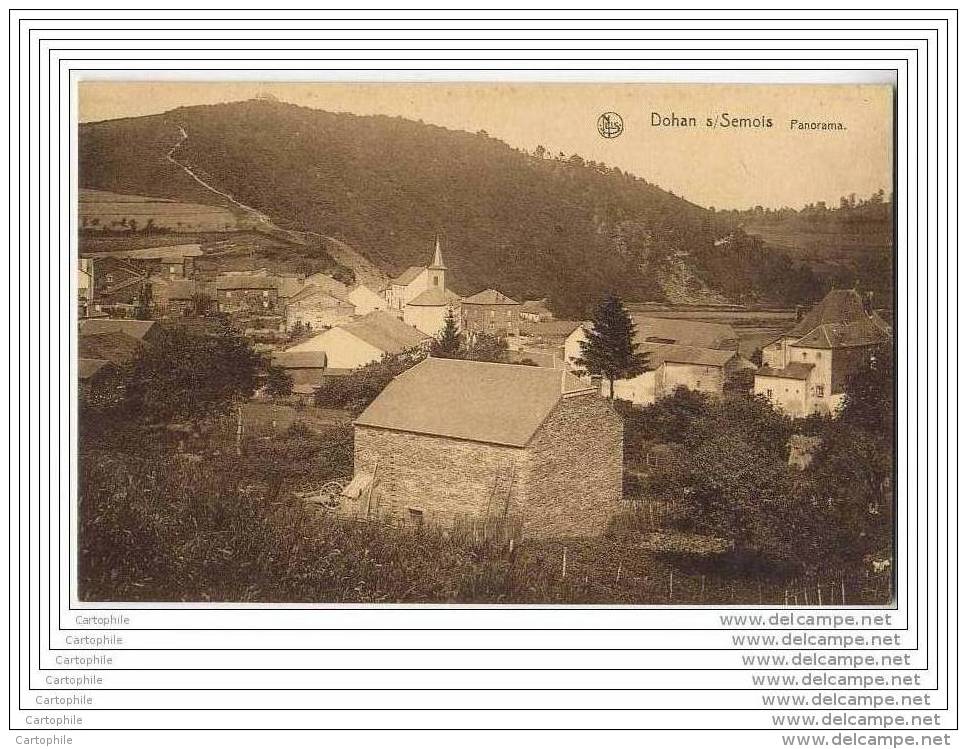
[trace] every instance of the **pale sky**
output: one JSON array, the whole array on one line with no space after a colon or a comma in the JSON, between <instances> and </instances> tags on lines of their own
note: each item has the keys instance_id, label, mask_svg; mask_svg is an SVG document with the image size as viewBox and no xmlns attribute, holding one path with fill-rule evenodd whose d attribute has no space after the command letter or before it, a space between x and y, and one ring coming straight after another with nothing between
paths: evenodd
<instances>
[{"instance_id":1,"label":"pale sky","mask_svg":"<svg viewBox=\"0 0 967 749\"><path fill-rule=\"evenodd\" d=\"M79 115L82 122L155 114L182 106L244 100L264 91L283 101L330 111L400 116L470 133L482 130L512 146L532 151L540 143L555 155L560 151L621 168L700 205L726 208L800 206L821 200L836 206L840 196L855 193L862 198L882 188L890 194L893 182L893 108L891 87L878 85L578 83L343 83L86 81L79 84ZM706 128L706 119L724 116L746 118L772 118L773 128ZM611 111L622 116L625 132L613 139L601 138L595 125L600 114ZM696 127L654 127L653 113L666 117L695 117ZM800 130L789 126L793 119L805 122L841 122L846 130Z\"/></svg>"}]
</instances>

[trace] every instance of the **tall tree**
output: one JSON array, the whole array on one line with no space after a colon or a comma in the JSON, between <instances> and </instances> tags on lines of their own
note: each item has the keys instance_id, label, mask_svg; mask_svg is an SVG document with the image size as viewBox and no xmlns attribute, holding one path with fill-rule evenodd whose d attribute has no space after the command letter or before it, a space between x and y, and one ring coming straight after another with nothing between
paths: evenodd
<instances>
[{"instance_id":1,"label":"tall tree","mask_svg":"<svg viewBox=\"0 0 967 749\"><path fill-rule=\"evenodd\" d=\"M227 410L235 398L252 396L256 385L256 374L261 362L246 340L225 327L207 332L198 332L188 328L164 328L159 339L144 349L134 362L125 387L125 400L129 415L144 421L167 422L201 419Z\"/></svg>"},{"instance_id":2,"label":"tall tree","mask_svg":"<svg viewBox=\"0 0 967 749\"><path fill-rule=\"evenodd\" d=\"M431 350L432 355L439 358L462 358L462 340L460 335L452 308L447 311L442 331L439 338L433 342Z\"/></svg>"},{"instance_id":3,"label":"tall tree","mask_svg":"<svg viewBox=\"0 0 967 749\"><path fill-rule=\"evenodd\" d=\"M614 380L635 376L646 371L646 359L644 355L637 352L638 344L634 341L636 328L628 312L618 296L611 294L598 307L591 328L585 328L585 339L580 342L581 355L575 360L576 364L590 374L602 376L609 382L610 398L614 398Z\"/></svg>"}]
</instances>

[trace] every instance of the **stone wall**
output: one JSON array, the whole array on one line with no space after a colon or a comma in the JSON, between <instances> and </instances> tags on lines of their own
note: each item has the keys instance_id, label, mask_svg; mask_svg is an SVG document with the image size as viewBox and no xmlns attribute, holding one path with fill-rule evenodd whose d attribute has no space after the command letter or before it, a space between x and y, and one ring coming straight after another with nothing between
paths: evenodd
<instances>
[{"instance_id":1,"label":"stone wall","mask_svg":"<svg viewBox=\"0 0 967 749\"><path fill-rule=\"evenodd\" d=\"M528 447L521 490L513 510L523 518L523 535L533 537L592 536L603 532L610 518L619 511L622 492L623 446L623 424L608 400L591 393L562 399Z\"/></svg>"},{"instance_id":2,"label":"stone wall","mask_svg":"<svg viewBox=\"0 0 967 749\"><path fill-rule=\"evenodd\" d=\"M374 511L407 520L409 508L422 510L424 522L450 526L457 515L484 516L488 511L495 480L500 471L509 475L515 461L521 461L524 450L516 448L402 432L356 425L355 430L354 457L355 471L377 472L372 503Z\"/></svg>"},{"instance_id":3,"label":"stone wall","mask_svg":"<svg viewBox=\"0 0 967 749\"><path fill-rule=\"evenodd\" d=\"M359 506L346 511L364 516L369 511L408 520L411 509L422 511L423 521L449 527L457 516L481 517L504 513L521 518L523 535L531 537L568 537L600 534L618 509L622 490L623 422L607 401L593 394L562 399L528 447L518 448L360 426L355 427L354 471L377 473L369 508L364 497Z\"/></svg>"}]
</instances>

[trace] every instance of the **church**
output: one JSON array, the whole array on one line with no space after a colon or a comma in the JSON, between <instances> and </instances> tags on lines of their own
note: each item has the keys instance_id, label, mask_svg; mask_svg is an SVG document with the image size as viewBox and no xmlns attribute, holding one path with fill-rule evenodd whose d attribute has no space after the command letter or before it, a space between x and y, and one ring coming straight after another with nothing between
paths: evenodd
<instances>
[{"instance_id":1,"label":"church","mask_svg":"<svg viewBox=\"0 0 967 749\"><path fill-rule=\"evenodd\" d=\"M455 318L459 320L460 297L446 287L446 270L439 241L437 237L431 263L427 266L412 266L395 278L391 280L383 292L391 311L401 317L404 322L416 328L426 335L437 336L442 331L448 311L453 310Z\"/></svg>"}]
</instances>

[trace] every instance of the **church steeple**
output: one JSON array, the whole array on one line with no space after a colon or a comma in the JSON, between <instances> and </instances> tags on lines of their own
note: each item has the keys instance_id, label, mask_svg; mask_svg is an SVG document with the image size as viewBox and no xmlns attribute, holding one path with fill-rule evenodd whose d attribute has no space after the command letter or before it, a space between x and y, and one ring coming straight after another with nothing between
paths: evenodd
<instances>
[{"instance_id":1,"label":"church steeple","mask_svg":"<svg viewBox=\"0 0 967 749\"><path fill-rule=\"evenodd\" d=\"M435 249L432 261L428 268L430 270L446 270L446 267L443 261L439 238L438 234L435 241Z\"/></svg>"},{"instance_id":2,"label":"church steeple","mask_svg":"<svg viewBox=\"0 0 967 749\"><path fill-rule=\"evenodd\" d=\"M441 290L445 290L445 277L446 267L443 261L440 245L439 236L436 236L435 247L433 258L431 264L427 266L428 286L429 289L437 288Z\"/></svg>"}]
</instances>

